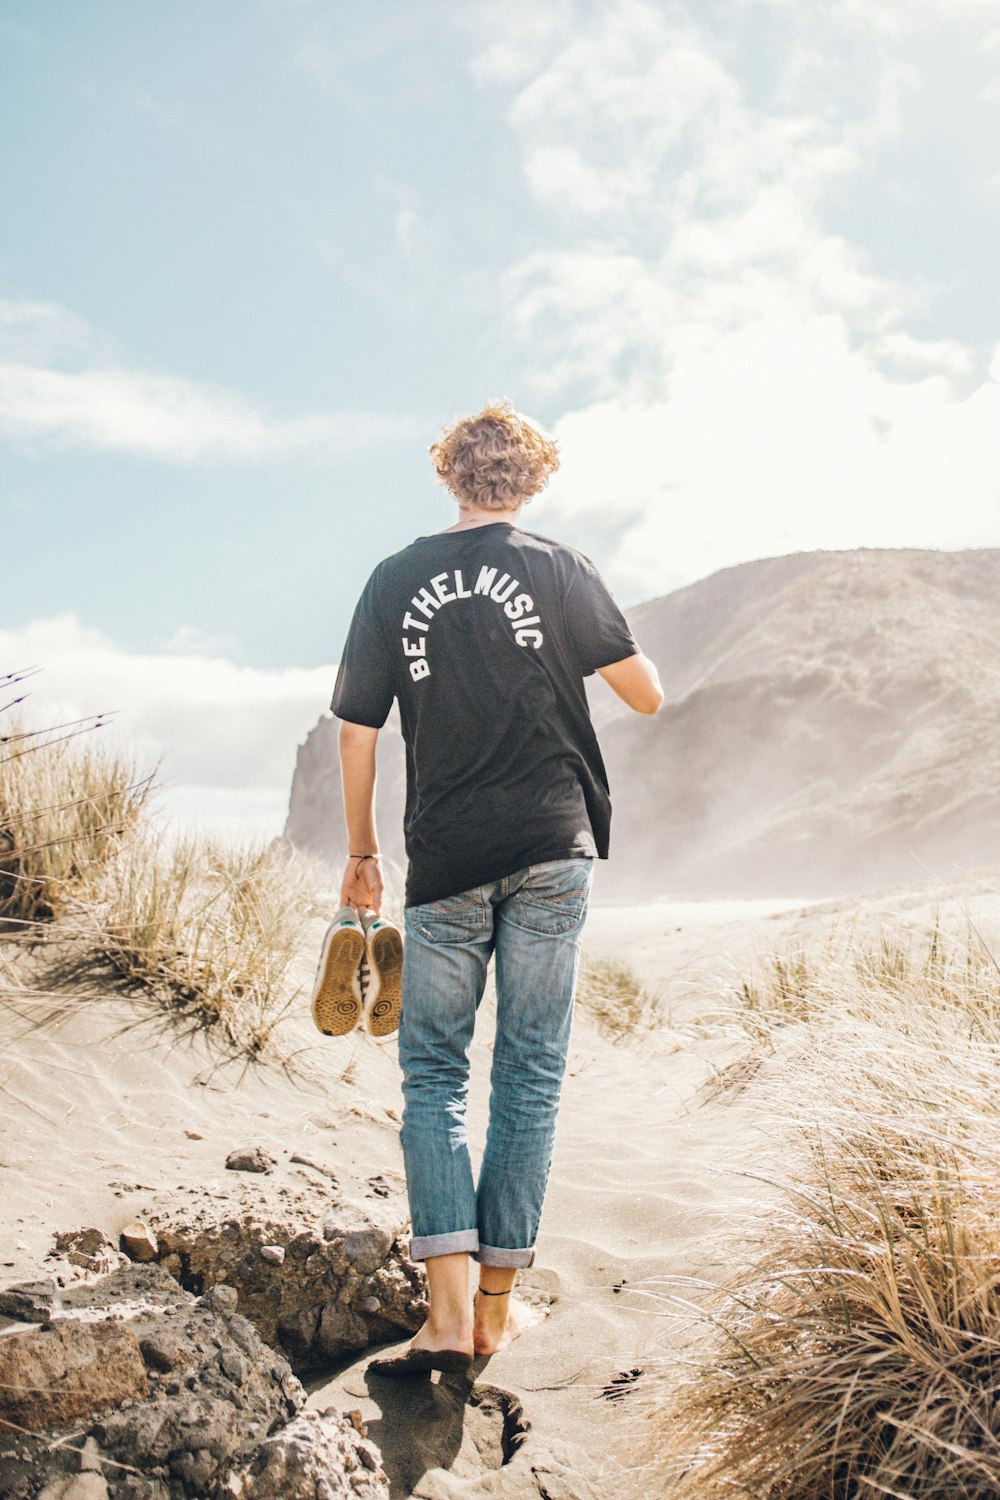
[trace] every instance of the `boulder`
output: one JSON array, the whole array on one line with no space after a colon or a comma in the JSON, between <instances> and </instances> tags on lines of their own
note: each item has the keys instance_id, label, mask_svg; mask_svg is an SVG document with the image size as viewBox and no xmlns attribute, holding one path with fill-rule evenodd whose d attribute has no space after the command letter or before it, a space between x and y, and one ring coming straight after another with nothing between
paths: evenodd
<instances>
[{"instance_id":1,"label":"boulder","mask_svg":"<svg viewBox=\"0 0 1000 1500\"><path fill-rule=\"evenodd\" d=\"M31 1431L49 1430L90 1419L129 1400L147 1396L148 1390L146 1370L136 1336L125 1326L108 1318L92 1322L62 1318L44 1327L10 1334L0 1340L0 1418Z\"/></svg>"}]
</instances>

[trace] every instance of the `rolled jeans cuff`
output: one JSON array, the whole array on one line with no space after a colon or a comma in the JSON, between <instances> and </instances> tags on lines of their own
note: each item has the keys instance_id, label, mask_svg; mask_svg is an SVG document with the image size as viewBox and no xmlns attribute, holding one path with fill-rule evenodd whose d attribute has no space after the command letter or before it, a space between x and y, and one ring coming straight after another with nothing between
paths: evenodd
<instances>
[{"instance_id":1,"label":"rolled jeans cuff","mask_svg":"<svg viewBox=\"0 0 1000 1500\"><path fill-rule=\"evenodd\" d=\"M505 1268L525 1268L531 1266L535 1259L535 1248L513 1249L493 1247L480 1243L477 1250L473 1254L473 1259L484 1265Z\"/></svg>"},{"instance_id":2,"label":"rolled jeans cuff","mask_svg":"<svg viewBox=\"0 0 1000 1500\"><path fill-rule=\"evenodd\" d=\"M463 1252L468 1253L478 1252L479 1246L479 1238L477 1229L470 1229L428 1236L412 1237L410 1241L409 1255L412 1260L417 1261L443 1255Z\"/></svg>"}]
</instances>

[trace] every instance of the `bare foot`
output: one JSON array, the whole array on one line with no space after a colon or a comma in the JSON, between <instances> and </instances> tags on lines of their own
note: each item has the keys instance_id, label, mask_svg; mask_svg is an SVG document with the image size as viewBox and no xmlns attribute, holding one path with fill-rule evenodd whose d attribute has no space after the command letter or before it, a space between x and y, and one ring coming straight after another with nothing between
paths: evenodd
<instances>
[{"instance_id":1,"label":"bare foot","mask_svg":"<svg viewBox=\"0 0 1000 1500\"><path fill-rule=\"evenodd\" d=\"M546 1312L531 1306L512 1294L506 1297L483 1297L477 1291L474 1304L474 1349L477 1356L494 1354L507 1347L523 1333L543 1320Z\"/></svg>"},{"instance_id":2,"label":"bare foot","mask_svg":"<svg viewBox=\"0 0 1000 1500\"><path fill-rule=\"evenodd\" d=\"M436 1351L443 1350L462 1351L472 1357L473 1351L473 1339L472 1330L467 1326L463 1328L432 1330L428 1319L403 1351L405 1355L413 1351Z\"/></svg>"}]
</instances>

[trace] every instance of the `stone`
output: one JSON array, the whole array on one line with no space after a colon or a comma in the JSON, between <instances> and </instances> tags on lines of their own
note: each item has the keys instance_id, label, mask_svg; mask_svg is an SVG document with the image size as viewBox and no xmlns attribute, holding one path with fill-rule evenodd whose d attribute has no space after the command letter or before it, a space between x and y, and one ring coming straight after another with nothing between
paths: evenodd
<instances>
[{"instance_id":1,"label":"stone","mask_svg":"<svg viewBox=\"0 0 1000 1500\"><path fill-rule=\"evenodd\" d=\"M201 1305L223 1315L235 1313L239 1302L239 1294L235 1288L223 1283L213 1286L200 1300Z\"/></svg>"},{"instance_id":2,"label":"stone","mask_svg":"<svg viewBox=\"0 0 1000 1500\"><path fill-rule=\"evenodd\" d=\"M0 1340L0 1417L34 1432L87 1420L128 1400L147 1396L149 1388L144 1362L135 1336L120 1323L106 1319L98 1321L63 1319L44 1328L9 1335Z\"/></svg>"},{"instance_id":3,"label":"stone","mask_svg":"<svg viewBox=\"0 0 1000 1500\"><path fill-rule=\"evenodd\" d=\"M125 1263L123 1255L102 1230L90 1227L56 1233L54 1241L56 1253L73 1265L93 1274L104 1275L116 1270Z\"/></svg>"},{"instance_id":4,"label":"stone","mask_svg":"<svg viewBox=\"0 0 1000 1500\"><path fill-rule=\"evenodd\" d=\"M344 1237L344 1249L348 1259L357 1270L363 1272L373 1272L384 1263L392 1243L392 1235L385 1229L379 1226L374 1225L349 1231Z\"/></svg>"},{"instance_id":5,"label":"stone","mask_svg":"<svg viewBox=\"0 0 1000 1500\"><path fill-rule=\"evenodd\" d=\"M55 1480L44 1488L38 1496L38 1500L108 1500L109 1494L108 1485L102 1475L94 1472L85 1472Z\"/></svg>"},{"instance_id":6,"label":"stone","mask_svg":"<svg viewBox=\"0 0 1000 1500\"><path fill-rule=\"evenodd\" d=\"M140 1351L148 1370L161 1374L170 1372L178 1365L180 1357L177 1339L159 1332L141 1339L139 1343Z\"/></svg>"},{"instance_id":7,"label":"stone","mask_svg":"<svg viewBox=\"0 0 1000 1500\"><path fill-rule=\"evenodd\" d=\"M148 1263L157 1259L158 1247L156 1237L142 1220L133 1220L122 1229L120 1237L120 1247L130 1260L141 1263Z\"/></svg>"},{"instance_id":8,"label":"stone","mask_svg":"<svg viewBox=\"0 0 1000 1500\"><path fill-rule=\"evenodd\" d=\"M258 1145L232 1151L227 1157L225 1166L229 1170L263 1174L272 1172L276 1164L276 1159Z\"/></svg>"},{"instance_id":9,"label":"stone","mask_svg":"<svg viewBox=\"0 0 1000 1500\"><path fill-rule=\"evenodd\" d=\"M406 1204L401 1194L392 1200L340 1205L334 1221L322 1184L297 1189L293 1204L275 1202L273 1184L241 1184L238 1178L221 1201L195 1195L145 1216L158 1240L161 1265L168 1265L183 1284L208 1295L226 1285L238 1292L240 1312L250 1319L266 1342L286 1355L298 1373L314 1371L330 1358L332 1349L340 1354L416 1332L426 1316L423 1271L405 1254ZM242 1206L237 1217L234 1213L234 1200ZM324 1311L333 1308L323 1324Z\"/></svg>"},{"instance_id":10,"label":"stone","mask_svg":"<svg viewBox=\"0 0 1000 1500\"><path fill-rule=\"evenodd\" d=\"M23 1322L46 1324L50 1322L54 1311L59 1305L54 1280L45 1279L35 1281L16 1283L0 1291L0 1314Z\"/></svg>"},{"instance_id":11,"label":"stone","mask_svg":"<svg viewBox=\"0 0 1000 1500\"><path fill-rule=\"evenodd\" d=\"M327 1358L334 1358L354 1349L366 1347L367 1339L367 1328L363 1319L347 1307L327 1304L321 1314L315 1346L321 1355Z\"/></svg>"},{"instance_id":12,"label":"stone","mask_svg":"<svg viewBox=\"0 0 1000 1500\"><path fill-rule=\"evenodd\" d=\"M357 1497L361 1500L389 1500L389 1487L378 1450L344 1417L332 1411L323 1414L307 1411L262 1443L249 1464L230 1474L221 1491L226 1500L340 1500L344 1497Z\"/></svg>"}]
</instances>

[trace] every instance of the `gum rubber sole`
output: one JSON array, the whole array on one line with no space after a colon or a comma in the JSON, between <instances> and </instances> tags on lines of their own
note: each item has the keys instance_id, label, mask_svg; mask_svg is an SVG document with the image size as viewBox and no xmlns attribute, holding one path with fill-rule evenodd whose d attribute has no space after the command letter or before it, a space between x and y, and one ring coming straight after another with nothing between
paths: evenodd
<instances>
[{"instance_id":1,"label":"gum rubber sole","mask_svg":"<svg viewBox=\"0 0 1000 1500\"><path fill-rule=\"evenodd\" d=\"M317 1028L326 1035L342 1036L354 1029L363 1013L358 970L365 951L364 933L353 927L338 927L330 934L324 947L312 1003L312 1015Z\"/></svg>"},{"instance_id":2,"label":"gum rubber sole","mask_svg":"<svg viewBox=\"0 0 1000 1500\"><path fill-rule=\"evenodd\" d=\"M371 1035L378 1037L390 1035L398 1029L401 1015L402 937L397 928L388 925L369 935L368 948L373 990L365 1011L366 1026Z\"/></svg>"}]
</instances>

